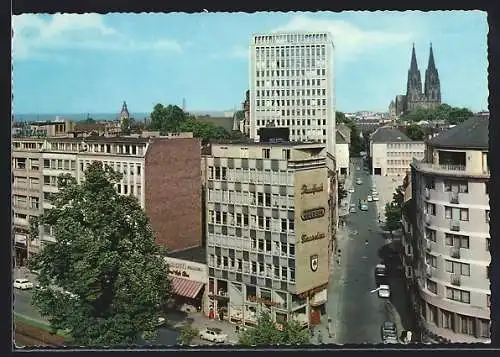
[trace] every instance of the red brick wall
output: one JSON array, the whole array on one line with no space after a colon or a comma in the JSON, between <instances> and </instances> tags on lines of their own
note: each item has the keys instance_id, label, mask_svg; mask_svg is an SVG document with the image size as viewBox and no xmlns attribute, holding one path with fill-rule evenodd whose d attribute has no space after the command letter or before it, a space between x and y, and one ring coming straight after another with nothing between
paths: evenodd
<instances>
[{"instance_id":1,"label":"red brick wall","mask_svg":"<svg viewBox=\"0 0 500 357\"><path fill-rule=\"evenodd\" d=\"M199 140L194 138L177 138L173 139L155 139L148 150L145 162L145 208L156 235L156 242L160 245L166 246L170 252L201 246L202 229L201 222L201 145Z\"/></svg>"}]
</instances>

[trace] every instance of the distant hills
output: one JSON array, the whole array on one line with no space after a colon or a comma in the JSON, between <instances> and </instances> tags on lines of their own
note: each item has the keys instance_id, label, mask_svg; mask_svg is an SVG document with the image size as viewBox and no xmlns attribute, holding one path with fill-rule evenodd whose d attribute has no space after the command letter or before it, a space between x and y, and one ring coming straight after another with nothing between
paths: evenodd
<instances>
[{"instance_id":1,"label":"distant hills","mask_svg":"<svg viewBox=\"0 0 500 357\"><path fill-rule=\"evenodd\" d=\"M119 113L74 113L70 114L66 113L56 113L52 114L13 114L13 121L51 121L56 120L57 116L61 120L65 119L75 121L84 121L89 117L95 120L115 120L119 118ZM230 110L226 111L190 111L190 113L197 116L208 115L212 117L232 117L234 110ZM137 120L143 120L149 117L150 112L131 112L130 116Z\"/></svg>"}]
</instances>

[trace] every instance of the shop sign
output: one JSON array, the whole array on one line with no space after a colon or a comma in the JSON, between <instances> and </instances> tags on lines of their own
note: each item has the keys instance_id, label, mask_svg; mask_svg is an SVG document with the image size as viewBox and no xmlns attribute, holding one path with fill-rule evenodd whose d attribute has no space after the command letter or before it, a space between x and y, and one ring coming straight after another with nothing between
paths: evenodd
<instances>
[{"instance_id":1,"label":"shop sign","mask_svg":"<svg viewBox=\"0 0 500 357\"><path fill-rule=\"evenodd\" d=\"M307 194L313 194L318 192L322 192L324 188L322 183L318 185L316 184L311 185L313 186L302 185L301 192L302 195Z\"/></svg>"},{"instance_id":2,"label":"shop sign","mask_svg":"<svg viewBox=\"0 0 500 357\"><path fill-rule=\"evenodd\" d=\"M325 215L326 211L326 209L322 207L312 209L304 210L301 215L301 219L304 221L310 220L323 217Z\"/></svg>"},{"instance_id":3,"label":"shop sign","mask_svg":"<svg viewBox=\"0 0 500 357\"><path fill-rule=\"evenodd\" d=\"M301 239L301 243L305 243L317 240L323 239L327 236L323 233L317 233L312 235L302 234Z\"/></svg>"}]
</instances>

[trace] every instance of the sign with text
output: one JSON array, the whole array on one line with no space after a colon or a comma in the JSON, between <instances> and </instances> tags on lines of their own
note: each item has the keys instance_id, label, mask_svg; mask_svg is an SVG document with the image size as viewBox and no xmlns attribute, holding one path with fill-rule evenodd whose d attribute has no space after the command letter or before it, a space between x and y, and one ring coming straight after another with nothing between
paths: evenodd
<instances>
[{"instance_id":1,"label":"sign with text","mask_svg":"<svg viewBox=\"0 0 500 357\"><path fill-rule=\"evenodd\" d=\"M200 282L207 283L208 279L208 275L207 266L204 264L168 257L166 259L169 268L168 272L170 276L178 277Z\"/></svg>"},{"instance_id":2,"label":"sign with text","mask_svg":"<svg viewBox=\"0 0 500 357\"><path fill-rule=\"evenodd\" d=\"M302 234L301 239L301 243L305 243L317 240L323 239L327 236L323 233L317 233L312 235Z\"/></svg>"},{"instance_id":3,"label":"sign with text","mask_svg":"<svg viewBox=\"0 0 500 357\"><path fill-rule=\"evenodd\" d=\"M322 183L318 185L316 184L314 184L310 186L305 185L307 184L302 185L301 192L301 194L312 194L323 191L323 183Z\"/></svg>"},{"instance_id":4,"label":"sign with text","mask_svg":"<svg viewBox=\"0 0 500 357\"><path fill-rule=\"evenodd\" d=\"M325 215L326 209L322 207L319 207L317 208L305 210L302 212L301 217L302 220L305 221L322 217Z\"/></svg>"}]
</instances>

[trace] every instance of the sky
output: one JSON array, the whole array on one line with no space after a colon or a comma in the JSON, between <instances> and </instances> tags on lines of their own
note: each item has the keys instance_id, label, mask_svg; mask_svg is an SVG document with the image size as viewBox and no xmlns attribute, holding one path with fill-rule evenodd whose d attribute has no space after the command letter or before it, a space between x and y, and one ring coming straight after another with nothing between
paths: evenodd
<instances>
[{"instance_id":1,"label":"sky","mask_svg":"<svg viewBox=\"0 0 500 357\"><path fill-rule=\"evenodd\" d=\"M466 107L474 111L487 110L488 89L487 74L487 14L479 11L393 12L350 12L231 13L165 14L57 14L51 15L25 14L13 17L13 112L17 114L88 113L118 113L125 99L131 112L150 112L156 103L181 105L185 97L187 111L240 109L249 85L249 45L252 34L279 31L331 31L335 47L334 71L336 110L350 112L361 110L386 111L390 102L396 95L405 93L412 46L414 42L423 84L431 41L441 82L442 101L453 106Z\"/></svg>"}]
</instances>

